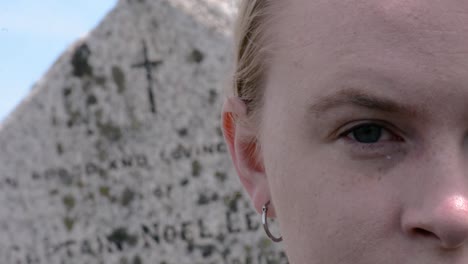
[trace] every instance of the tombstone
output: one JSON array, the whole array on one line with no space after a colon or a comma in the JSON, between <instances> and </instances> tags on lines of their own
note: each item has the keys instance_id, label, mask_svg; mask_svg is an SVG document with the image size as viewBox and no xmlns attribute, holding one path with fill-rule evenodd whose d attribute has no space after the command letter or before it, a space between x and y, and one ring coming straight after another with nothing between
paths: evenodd
<instances>
[{"instance_id":1,"label":"tombstone","mask_svg":"<svg viewBox=\"0 0 468 264\"><path fill-rule=\"evenodd\" d=\"M229 160L220 127L220 109L232 52L231 28L236 9L234 0L126 0L119 2L97 28L66 51L34 87L30 95L0 127L0 235L0 255L3 263L45 264L72 263L164 264L204 263L254 264L267 263L288 263L285 254L263 234L260 219L243 190Z\"/></svg>"}]
</instances>

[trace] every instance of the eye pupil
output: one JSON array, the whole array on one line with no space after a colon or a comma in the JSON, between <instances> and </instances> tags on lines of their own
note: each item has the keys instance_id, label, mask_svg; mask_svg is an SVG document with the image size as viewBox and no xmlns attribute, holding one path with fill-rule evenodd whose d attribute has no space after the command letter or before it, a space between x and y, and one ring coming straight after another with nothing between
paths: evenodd
<instances>
[{"instance_id":1,"label":"eye pupil","mask_svg":"<svg viewBox=\"0 0 468 264\"><path fill-rule=\"evenodd\" d=\"M358 127L352 131L352 134L356 141L363 143L373 143L378 142L381 137L382 133L382 127L375 125L370 124L372 125L363 125L359 127Z\"/></svg>"}]
</instances>

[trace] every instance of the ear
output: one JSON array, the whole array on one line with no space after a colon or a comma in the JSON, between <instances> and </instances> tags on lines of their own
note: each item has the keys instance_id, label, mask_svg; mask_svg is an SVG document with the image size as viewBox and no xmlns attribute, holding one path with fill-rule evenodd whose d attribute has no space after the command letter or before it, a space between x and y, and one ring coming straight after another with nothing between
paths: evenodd
<instances>
[{"instance_id":1,"label":"ear","mask_svg":"<svg viewBox=\"0 0 468 264\"><path fill-rule=\"evenodd\" d=\"M224 137L229 149L230 155L241 182L251 199L257 212L261 214L263 205L271 199L267 176L265 172L263 159L261 153L261 147L257 138L257 127L248 122L247 108L244 102L238 97L233 96L226 99L223 106L222 117L222 124ZM276 216L273 205L271 204L268 211L268 216L272 218Z\"/></svg>"}]
</instances>

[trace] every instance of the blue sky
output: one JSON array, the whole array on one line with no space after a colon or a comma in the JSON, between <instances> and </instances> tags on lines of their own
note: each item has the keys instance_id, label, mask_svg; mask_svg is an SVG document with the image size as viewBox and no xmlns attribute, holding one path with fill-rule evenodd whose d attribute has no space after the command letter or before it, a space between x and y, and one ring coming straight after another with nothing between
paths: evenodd
<instances>
[{"instance_id":1,"label":"blue sky","mask_svg":"<svg viewBox=\"0 0 468 264\"><path fill-rule=\"evenodd\" d=\"M118 0L0 0L0 123L28 93L34 83L38 81L63 51L78 38L93 29L105 15L109 11L115 6Z\"/></svg>"}]
</instances>

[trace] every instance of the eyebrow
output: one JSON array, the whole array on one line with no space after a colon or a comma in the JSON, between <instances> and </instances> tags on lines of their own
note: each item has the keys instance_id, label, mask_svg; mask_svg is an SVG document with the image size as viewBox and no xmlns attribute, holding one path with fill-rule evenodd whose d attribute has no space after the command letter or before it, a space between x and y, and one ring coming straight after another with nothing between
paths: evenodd
<instances>
[{"instance_id":1,"label":"eyebrow","mask_svg":"<svg viewBox=\"0 0 468 264\"><path fill-rule=\"evenodd\" d=\"M309 107L308 112L314 114L320 114L330 110L330 109L348 105L361 107L382 112L395 113L405 113L414 115L417 111L412 107L408 106L387 98L377 96L355 88L346 88L348 89L341 90L335 93L318 99L318 101Z\"/></svg>"}]
</instances>

